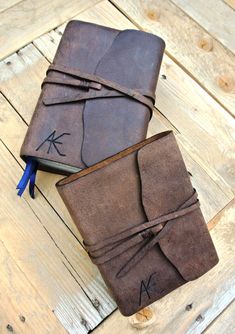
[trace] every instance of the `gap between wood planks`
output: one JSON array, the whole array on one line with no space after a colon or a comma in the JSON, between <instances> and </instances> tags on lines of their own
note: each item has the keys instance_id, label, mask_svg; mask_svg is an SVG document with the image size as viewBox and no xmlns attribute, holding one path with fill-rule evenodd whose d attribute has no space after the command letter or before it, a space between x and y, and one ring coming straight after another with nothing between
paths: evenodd
<instances>
[{"instance_id":1,"label":"gap between wood planks","mask_svg":"<svg viewBox=\"0 0 235 334\"><path fill-rule=\"evenodd\" d=\"M224 0L224 2L234 10L235 10L235 0Z\"/></svg>"},{"instance_id":2,"label":"gap between wood planks","mask_svg":"<svg viewBox=\"0 0 235 334\"><path fill-rule=\"evenodd\" d=\"M210 324L209 325L202 333L203 334L213 334L218 333L218 334L222 333L227 334L234 334L235 324L234 325L235 313L235 301L233 300Z\"/></svg>"}]
</instances>

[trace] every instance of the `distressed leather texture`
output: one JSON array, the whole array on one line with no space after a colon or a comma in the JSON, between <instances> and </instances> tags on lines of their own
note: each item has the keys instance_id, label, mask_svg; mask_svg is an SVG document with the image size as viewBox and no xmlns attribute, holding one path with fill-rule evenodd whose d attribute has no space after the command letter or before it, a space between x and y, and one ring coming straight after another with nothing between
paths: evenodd
<instances>
[{"instance_id":1,"label":"distressed leather texture","mask_svg":"<svg viewBox=\"0 0 235 334\"><path fill-rule=\"evenodd\" d=\"M175 138L171 130L156 135L129 148L93 166L57 182L57 188L84 240L84 245L93 262L97 265L105 282L110 289L117 304L122 314L128 316L157 300L184 284L199 277L216 265L218 258L212 241L200 209L196 191L193 187Z\"/></svg>"},{"instance_id":2,"label":"distressed leather texture","mask_svg":"<svg viewBox=\"0 0 235 334\"><path fill-rule=\"evenodd\" d=\"M77 171L113 155L145 138L153 104L157 81L165 45L163 40L155 35L135 30L127 30L121 31L81 21L70 21L66 27L53 62L42 85L42 91L40 96L21 150L21 156L26 162L29 157L39 159L39 169L44 169L69 175L71 166ZM61 171L57 169L56 162L62 165ZM46 166L48 161L51 161L50 167Z\"/></svg>"}]
</instances>

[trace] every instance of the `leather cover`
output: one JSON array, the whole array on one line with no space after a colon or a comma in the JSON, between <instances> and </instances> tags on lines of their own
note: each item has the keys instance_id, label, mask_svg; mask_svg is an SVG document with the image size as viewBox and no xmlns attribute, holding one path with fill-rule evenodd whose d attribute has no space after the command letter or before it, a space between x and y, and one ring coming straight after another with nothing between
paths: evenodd
<instances>
[{"instance_id":1,"label":"leather cover","mask_svg":"<svg viewBox=\"0 0 235 334\"><path fill-rule=\"evenodd\" d=\"M39 161L39 169L44 169L65 174L77 171L100 161L142 140L146 137L147 128L154 102L154 95L165 45L162 39L151 34L135 30L128 30L120 31L81 21L70 21L66 27L53 62L48 71L42 86L42 91L21 150L21 156L26 162L29 157Z\"/></svg>"},{"instance_id":2,"label":"leather cover","mask_svg":"<svg viewBox=\"0 0 235 334\"><path fill-rule=\"evenodd\" d=\"M218 262L218 258L200 208L196 192L193 188L173 133L169 131L158 134L115 155L87 169L63 179L57 183L57 188L82 236L84 240L84 244L93 262L96 263L106 283L111 290L119 308L123 315L129 316L187 282L195 279L204 274Z\"/></svg>"}]
</instances>

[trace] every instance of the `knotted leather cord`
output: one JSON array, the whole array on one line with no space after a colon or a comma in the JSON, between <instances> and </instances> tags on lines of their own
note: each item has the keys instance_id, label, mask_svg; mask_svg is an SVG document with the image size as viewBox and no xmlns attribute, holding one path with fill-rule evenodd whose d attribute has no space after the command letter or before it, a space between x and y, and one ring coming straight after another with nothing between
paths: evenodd
<instances>
[{"instance_id":1,"label":"knotted leather cord","mask_svg":"<svg viewBox=\"0 0 235 334\"><path fill-rule=\"evenodd\" d=\"M64 66L51 64L49 67L47 73L50 71L55 71L60 73L69 75L76 78L81 78L91 82L89 87L97 89L97 88L91 86L95 84L99 84L110 89L99 92L88 92L85 94L82 93L72 97L44 98L42 102L46 105L51 105L65 103L80 101L86 99L91 99L105 97L113 97L126 95L132 98L145 105L150 109L151 113L153 108L155 99L155 95L151 91L139 89L132 89L128 88L110 80L108 80L96 75L83 72L77 69L69 68ZM63 79L59 80L54 78L46 78L43 83L52 83L67 84L72 85L72 80ZM79 86L78 82L75 86Z\"/></svg>"},{"instance_id":2,"label":"knotted leather cord","mask_svg":"<svg viewBox=\"0 0 235 334\"><path fill-rule=\"evenodd\" d=\"M160 241L160 239L166 235L177 219L195 210L199 207L199 202L197 199L197 194L195 189L193 195L175 211L157 218L153 220L133 227L103 240L95 244L89 245L84 242L84 244L92 260L96 264L101 264L111 260L113 258L134 246L139 245L139 249L124 265L119 271L116 276L118 277L122 277L136 264L142 259L150 249ZM165 223L165 226L161 225Z\"/></svg>"}]
</instances>

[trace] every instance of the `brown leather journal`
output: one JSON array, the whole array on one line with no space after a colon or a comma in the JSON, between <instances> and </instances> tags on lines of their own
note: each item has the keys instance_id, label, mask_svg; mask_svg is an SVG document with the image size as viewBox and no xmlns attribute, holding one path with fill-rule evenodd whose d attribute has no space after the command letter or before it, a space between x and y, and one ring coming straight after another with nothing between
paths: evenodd
<instances>
[{"instance_id":1,"label":"brown leather journal","mask_svg":"<svg viewBox=\"0 0 235 334\"><path fill-rule=\"evenodd\" d=\"M24 141L21 151L21 157L27 162L31 160L36 161L39 169L65 174L69 174L94 164L144 139L154 103L156 86L165 45L163 40L155 35L135 30L127 30L121 31L81 21L70 21L66 27L52 65L48 67L47 75L42 85L42 91Z\"/></svg>"},{"instance_id":2,"label":"brown leather journal","mask_svg":"<svg viewBox=\"0 0 235 334\"><path fill-rule=\"evenodd\" d=\"M204 274L219 261L205 222L200 209L196 191L191 184L190 179L173 133L169 131L158 134L127 149L93 166L57 182L57 188L82 236L84 240L84 245L93 262L97 265L107 285L110 289L122 314L128 316L162 297L178 287Z\"/></svg>"}]
</instances>

